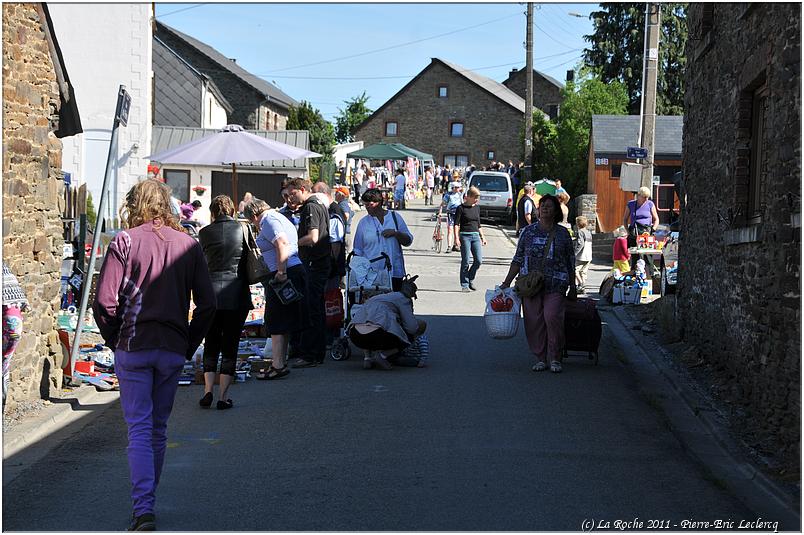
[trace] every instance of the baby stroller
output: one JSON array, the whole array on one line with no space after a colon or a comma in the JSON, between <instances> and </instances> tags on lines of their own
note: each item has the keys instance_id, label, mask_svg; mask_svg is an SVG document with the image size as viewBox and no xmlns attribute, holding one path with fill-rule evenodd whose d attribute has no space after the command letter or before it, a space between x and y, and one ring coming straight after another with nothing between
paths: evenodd
<instances>
[{"instance_id":1,"label":"baby stroller","mask_svg":"<svg viewBox=\"0 0 804 535\"><path fill-rule=\"evenodd\" d=\"M355 255L353 251L347 256L345 306L346 312L344 323L341 329L341 336L333 342L330 354L332 359L338 361L347 360L351 355L351 347L345 328L350 323L354 310L372 296L392 292L392 268L389 256L385 253L371 260L361 256Z\"/></svg>"}]
</instances>

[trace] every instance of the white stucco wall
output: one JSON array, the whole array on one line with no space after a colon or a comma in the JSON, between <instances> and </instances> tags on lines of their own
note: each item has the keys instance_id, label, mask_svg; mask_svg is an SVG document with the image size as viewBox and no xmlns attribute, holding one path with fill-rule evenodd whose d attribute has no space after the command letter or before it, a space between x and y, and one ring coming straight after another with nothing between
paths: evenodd
<instances>
[{"instance_id":1,"label":"white stucco wall","mask_svg":"<svg viewBox=\"0 0 804 535\"><path fill-rule=\"evenodd\" d=\"M105 213L115 215L128 189L147 175L147 161L142 158L149 154L151 141L152 59L152 4L68 4L50 3L48 5L69 76L74 89L84 133L63 139L63 170L71 173L74 184L87 183L97 210L105 170L119 85L124 85L132 100L127 127L121 127L118 132L118 142Z\"/></svg>"},{"instance_id":2,"label":"white stucco wall","mask_svg":"<svg viewBox=\"0 0 804 535\"><path fill-rule=\"evenodd\" d=\"M214 94L208 90L205 84L202 90L203 114L202 128L221 128L227 125L228 118L226 110L220 103Z\"/></svg>"}]
</instances>

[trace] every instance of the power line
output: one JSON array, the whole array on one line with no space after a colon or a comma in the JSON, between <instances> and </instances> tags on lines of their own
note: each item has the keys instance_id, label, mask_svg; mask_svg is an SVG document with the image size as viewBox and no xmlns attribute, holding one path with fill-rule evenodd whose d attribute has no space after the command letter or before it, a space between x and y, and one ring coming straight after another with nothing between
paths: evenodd
<instances>
[{"instance_id":1,"label":"power line","mask_svg":"<svg viewBox=\"0 0 804 535\"><path fill-rule=\"evenodd\" d=\"M408 79L417 75L376 76L372 77L326 77L304 76L295 76L255 75L264 79L275 78L311 80L373 80L396 79ZM487 70L501 67L505 67L522 64L521 60L515 62L483 67L467 69L458 72L469 72L483 70ZM582 50L580 47L569 51L537 58L539 60L562 56Z\"/></svg>"},{"instance_id":2,"label":"power line","mask_svg":"<svg viewBox=\"0 0 804 535\"><path fill-rule=\"evenodd\" d=\"M521 16L521 13L517 13L487 21L471 26L432 36L390 46L365 52L355 54L311 63L278 69L272 72L281 72L294 69L336 62L363 56L416 44L426 41L441 38L461 32L497 22L517 16Z\"/></svg>"},{"instance_id":3,"label":"power line","mask_svg":"<svg viewBox=\"0 0 804 535\"><path fill-rule=\"evenodd\" d=\"M155 17L157 18L161 18L178 13L206 5L207 4L196 4L198 5L191 6L173 11L168 13L157 16Z\"/></svg>"}]
</instances>

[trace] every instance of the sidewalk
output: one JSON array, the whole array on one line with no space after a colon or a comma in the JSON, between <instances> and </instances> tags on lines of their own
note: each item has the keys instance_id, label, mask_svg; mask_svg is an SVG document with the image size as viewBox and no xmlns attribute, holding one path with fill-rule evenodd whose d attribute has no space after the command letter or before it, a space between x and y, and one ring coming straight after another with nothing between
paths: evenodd
<instances>
[{"instance_id":1,"label":"sidewalk","mask_svg":"<svg viewBox=\"0 0 804 535\"><path fill-rule=\"evenodd\" d=\"M748 457L712 403L690 385L673 366L676 357L654 337L646 335L656 330L648 326L644 333L637 317L630 312L646 305L610 305L599 301L598 308L604 327L604 334L613 337L622 352L625 368L634 374L639 382L641 394L662 416L673 433L716 484L724 486L753 511L762 513L767 519L780 522L787 529L800 530L800 490L790 485L781 485L768 478ZM588 297L599 299L597 290L611 267L609 263L594 260L590 266L587 285L589 292ZM514 245L517 245L514 229L498 227Z\"/></svg>"}]
</instances>

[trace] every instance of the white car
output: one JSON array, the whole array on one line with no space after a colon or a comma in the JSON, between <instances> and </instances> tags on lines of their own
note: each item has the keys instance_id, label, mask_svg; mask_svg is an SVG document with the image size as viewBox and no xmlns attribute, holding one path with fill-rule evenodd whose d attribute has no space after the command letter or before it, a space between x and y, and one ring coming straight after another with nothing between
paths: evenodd
<instances>
[{"instance_id":1,"label":"white car","mask_svg":"<svg viewBox=\"0 0 804 535\"><path fill-rule=\"evenodd\" d=\"M475 186L480 192L480 199L478 205L480 209L480 216L484 218L494 218L499 219L504 223L509 223L517 217L513 205L513 189L510 177L507 172L487 171L475 171L472 175L469 183L470 187Z\"/></svg>"}]
</instances>

